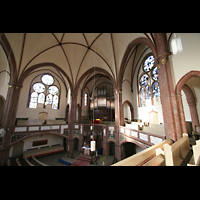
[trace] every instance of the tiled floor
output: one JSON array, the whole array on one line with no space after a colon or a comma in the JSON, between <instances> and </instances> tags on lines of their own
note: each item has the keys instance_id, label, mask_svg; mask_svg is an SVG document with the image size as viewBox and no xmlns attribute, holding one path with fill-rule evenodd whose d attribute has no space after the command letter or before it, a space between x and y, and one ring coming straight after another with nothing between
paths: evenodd
<instances>
[{"instance_id":1,"label":"tiled floor","mask_svg":"<svg viewBox=\"0 0 200 200\"><path fill-rule=\"evenodd\" d=\"M47 157L39 158L37 159L44 163L51 166L67 166L67 165L60 162L59 160L60 158L71 163L75 161L78 156L80 155L80 151L74 151L74 159L73 159L69 157L67 157L67 153L64 153L51 156ZM114 157L115 156L105 156L106 158L105 164L104 166L110 166L112 164ZM103 166L102 162L101 164L100 158L97 160L97 164L90 164L87 166ZM102 155L99 156L101 157Z\"/></svg>"}]
</instances>

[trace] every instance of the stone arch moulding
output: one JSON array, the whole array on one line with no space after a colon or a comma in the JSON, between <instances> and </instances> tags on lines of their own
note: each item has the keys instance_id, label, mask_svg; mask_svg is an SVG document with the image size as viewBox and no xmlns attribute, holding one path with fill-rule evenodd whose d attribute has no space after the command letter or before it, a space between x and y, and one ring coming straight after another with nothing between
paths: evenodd
<instances>
[{"instance_id":1,"label":"stone arch moulding","mask_svg":"<svg viewBox=\"0 0 200 200\"><path fill-rule=\"evenodd\" d=\"M125 143L128 142L132 143L137 145L143 149L146 149L146 147L138 142L132 139L128 140L130 139L127 139L123 140L121 143L120 141L120 146Z\"/></svg>"},{"instance_id":2,"label":"stone arch moulding","mask_svg":"<svg viewBox=\"0 0 200 200\"><path fill-rule=\"evenodd\" d=\"M182 89L186 96L187 102L190 110L190 114L193 128L193 130L195 130L195 126L200 126L199 121L199 120L196 104L194 95L192 91L188 85L186 84L185 83Z\"/></svg>"},{"instance_id":3,"label":"stone arch moulding","mask_svg":"<svg viewBox=\"0 0 200 200\"><path fill-rule=\"evenodd\" d=\"M3 114L3 111L5 106L6 98L5 100L4 96L0 95L0 99L2 99L3 103L3 107L1 112L0 115L1 113L0 118L0 127L2 123Z\"/></svg>"},{"instance_id":4,"label":"stone arch moulding","mask_svg":"<svg viewBox=\"0 0 200 200\"><path fill-rule=\"evenodd\" d=\"M134 109L133 111L133 106L131 102L128 100L127 100L123 102L122 107L123 108L124 108L124 104L127 103L128 103L129 107L130 105L131 116L131 120L133 120L134 116L134 111L133 113ZM122 119L121 119L124 125L124 112L122 112Z\"/></svg>"},{"instance_id":5,"label":"stone arch moulding","mask_svg":"<svg viewBox=\"0 0 200 200\"><path fill-rule=\"evenodd\" d=\"M128 58L129 54L133 47L139 44L143 43L147 45L151 49L153 54L155 58L156 61L157 59L157 53L156 48L150 39L142 37L140 37L134 40L130 43L129 44L126 49L123 56L121 63L119 72L118 77L118 88L121 89L122 89L122 83L125 70L125 66L127 58Z\"/></svg>"},{"instance_id":6,"label":"stone arch moulding","mask_svg":"<svg viewBox=\"0 0 200 200\"><path fill-rule=\"evenodd\" d=\"M180 95L181 93L182 88L184 85L190 78L195 77L200 77L200 71L195 71L193 70L189 72L184 75L178 82L176 86L175 91L176 95Z\"/></svg>"},{"instance_id":7,"label":"stone arch moulding","mask_svg":"<svg viewBox=\"0 0 200 200\"><path fill-rule=\"evenodd\" d=\"M179 119L181 124L181 133L187 133L187 129L186 125L184 112L182 100L181 93L181 91L183 87L188 80L193 77L200 77L200 71L195 71L193 70L189 72L184 75L178 82L175 88L176 100L177 100L178 110ZM177 134L177 138L180 139L182 137L180 133L178 136Z\"/></svg>"},{"instance_id":8,"label":"stone arch moulding","mask_svg":"<svg viewBox=\"0 0 200 200\"><path fill-rule=\"evenodd\" d=\"M52 63L44 62L46 63L41 63L34 65L29 68L24 72L21 75L19 79L18 84L20 86L22 86L24 80L32 71L42 67L49 66L53 67L60 71L67 79L68 82L70 86L71 91L73 91L73 85L69 77L63 69L62 69L57 65L53 63Z\"/></svg>"},{"instance_id":9,"label":"stone arch moulding","mask_svg":"<svg viewBox=\"0 0 200 200\"><path fill-rule=\"evenodd\" d=\"M9 85L11 85L15 84L17 77L17 67L15 57L11 46L4 33L0 33L0 44L2 45L2 49L3 48L6 55L7 59L9 58L8 63L9 61L10 74L10 78Z\"/></svg>"},{"instance_id":10,"label":"stone arch moulding","mask_svg":"<svg viewBox=\"0 0 200 200\"><path fill-rule=\"evenodd\" d=\"M84 73L79 79L77 83L74 92L75 90L75 94L77 92L80 85L83 80L86 76L94 71L94 67L91 68ZM113 89L116 89L116 84L115 80L110 73L103 69L99 67L95 67L95 71L103 72L105 74L109 77L113 84Z\"/></svg>"}]
</instances>

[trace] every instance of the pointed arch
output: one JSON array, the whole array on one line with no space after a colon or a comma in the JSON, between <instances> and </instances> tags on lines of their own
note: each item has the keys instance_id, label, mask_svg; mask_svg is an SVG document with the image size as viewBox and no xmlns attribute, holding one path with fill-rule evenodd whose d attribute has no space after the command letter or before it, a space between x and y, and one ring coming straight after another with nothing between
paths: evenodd
<instances>
[{"instance_id":1,"label":"pointed arch","mask_svg":"<svg viewBox=\"0 0 200 200\"><path fill-rule=\"evenodd\" d=\"M132 103L128 100L127 100L123 102L122 107L123 109L126 102L128 105L129 105L131 114L131 120L133 120L134 116L134 111ZM123 115L122 120L121 118L123 125L124 123L124 112L122 112L122 117Z\"/></svg>"},{"instance_id":2,"label":"pointed arch","mask_svg":"<svg viewBox=\"0 0 200 200\"><path fill-rule=\"evenodd\" d=\"M117 80L118 80L118 88L121 89L122 89L122 83L125 70L126 66L126 60L127 60L130 53L133 47L139 44L143 43L150 47L155 58L155 61L157 57L157 53L156 48L150 39L142 37L140 37L134 40L130 43L129 44L126 49L123 56L121 63L119 72Z\"/></svg>"},{"instance_id":3,"label":"pointed arch","mask_svg":"<svg viewBox=\"0 0 200 200\"><path fill-rule=\"evenodd\" d=\"M200 77L200 71L191 70L191 71L185 74L178 82L175 88L176 102L177 100L178 110L178 116L180 120L181 126L180 125L181 131L178 136L178 139L182 138L181 133L187 133L187 129L186 125L184 112L182 99L181 95L181 91L183 88L185 84L190 78L195 77Z\"/></svg>"},{"instance_id":4,"label":"pointed arch","mask_svg":"<svg viewBox=\"0 0 200 200\"><path fill-rule=\"evenodd\" d=\"M4 33L0 33L0 43L2 46L4 50L9 63L10 71L10 78L9 85L12 85L16 83L17 77L17 67L15 57L12 49L9 42L6 37Z\"/></svg>"},{"instance_id":5,"label":"pointed arch","mask_svg":"<svg viewBox=\"0 0 200 200\"><path fill-rule=\"evenodd\" d=\"M69 77L64 70L57 65L53 63L46 62L44 63L40 63L32 66L22 73L20 76L18 83L19 86L22 86L24 80L32 71L42 67L49 66L53 67L59 71L67 78L71 91L73 91L73 85Z\"/></svg>"}]
</instances>

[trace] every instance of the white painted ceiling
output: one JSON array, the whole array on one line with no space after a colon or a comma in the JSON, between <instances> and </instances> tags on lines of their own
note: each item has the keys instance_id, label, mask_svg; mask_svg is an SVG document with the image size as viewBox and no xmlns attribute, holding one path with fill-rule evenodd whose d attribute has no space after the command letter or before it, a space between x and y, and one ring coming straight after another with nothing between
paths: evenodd
<instances>
[{"instance_id":1,"label":"white painted ceiling","mask_svg":"<svg viewBox=\"0 0 200 200\"><path fill-rule=\"evenodd\" d=\"M54 63L66 72L74 87L75 87L79 79L85 72L91 68L98 67L107 71L113 78L116 82L119 73L120 65L126 49L130 42L137 38L142 37L147 38L153 42L153 34L145 33L5 33L14 53L15 58L17 65L18 79L22 73L30 67L40 63ZM131 80L131 72L125 72L125 78ZM134 53L129 61L129 63L133 62ZM49 69L55 70L53 67L49 67ZM84 78L89 80L89 76ZM44 66L44 70L48 68ZM62 79L66 81L68 81L64 78ZM137 55L137 56L139 60L139 55ZM94 74L92 73L90 77ZM83 80L81 84L83 84Z\"/></svg>"}]
</instances>

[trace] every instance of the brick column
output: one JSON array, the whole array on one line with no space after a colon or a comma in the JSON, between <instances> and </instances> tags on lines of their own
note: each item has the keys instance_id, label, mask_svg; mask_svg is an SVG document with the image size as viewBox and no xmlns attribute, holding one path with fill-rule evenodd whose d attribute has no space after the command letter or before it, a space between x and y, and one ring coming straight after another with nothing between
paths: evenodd
<instances>
[{"instance_id":1,"label":"brick column","mask_svg":"<svg viewBox=\"0 0 200 200\"><path fill-rule=\"evenodd\" d=\"M122 90L120 89L116 90L114 90L115 100L115 131L116 135L115 150L115 157L119 160L121 160L121 150L119 140L119 126L122 125L122 126L125 125L120 123L123 123L123 118L122 120L123 115L122 114L123 110L122 101Z\"/></svg>"},{"instance_id":2,"label":"brick column","mask_svg":"<svg viewBox=\"0 0 200 200\"><path fill-rule=\"evenodd\" d=\"M5 135L4 135L2 147L0 151L0 165L7 165L7 161L9 157L9 153L10 147L11 136L14 132L15 125L15 121L18 105L19 98L22 86L19 87L14 85L9 85L9 87L6 101L3 113L3 116L2 125L6 131Z\"/></svg>"},{"instance_id":3,"label":"brick column","mask_svg":"<svg viewBox=\"0 0 200 200\"><path fill-rule=\"evenodd\" d=\"M68 122L69 132L69 138L68 140L69 150L71 153L74 149L74 141L73 136L74 132L74 128L76 121L76 111L77 97L77 93L71 93L71 101L70 105L71 105L69 108ZM72 153L71 156L72 158Z\"/></svg>"},{"instance_id":4,"label":"brick column","mask_svg":"<svg viewBox=\"0 0 200 200\"><path fill-rule=\"evenodd\" d=\"M155 38L157 49L157 55L156 60L158 68L159 82L161 101L162 105L163 115L165 130L165 134L167 138L171 138L175 141L181 137L181 128L180 124L179 111L175 93L174 89L173 80L169 58L170 52L166 36L166 34L162 33L155 33Z\"/></svg>"}]
</instances>

